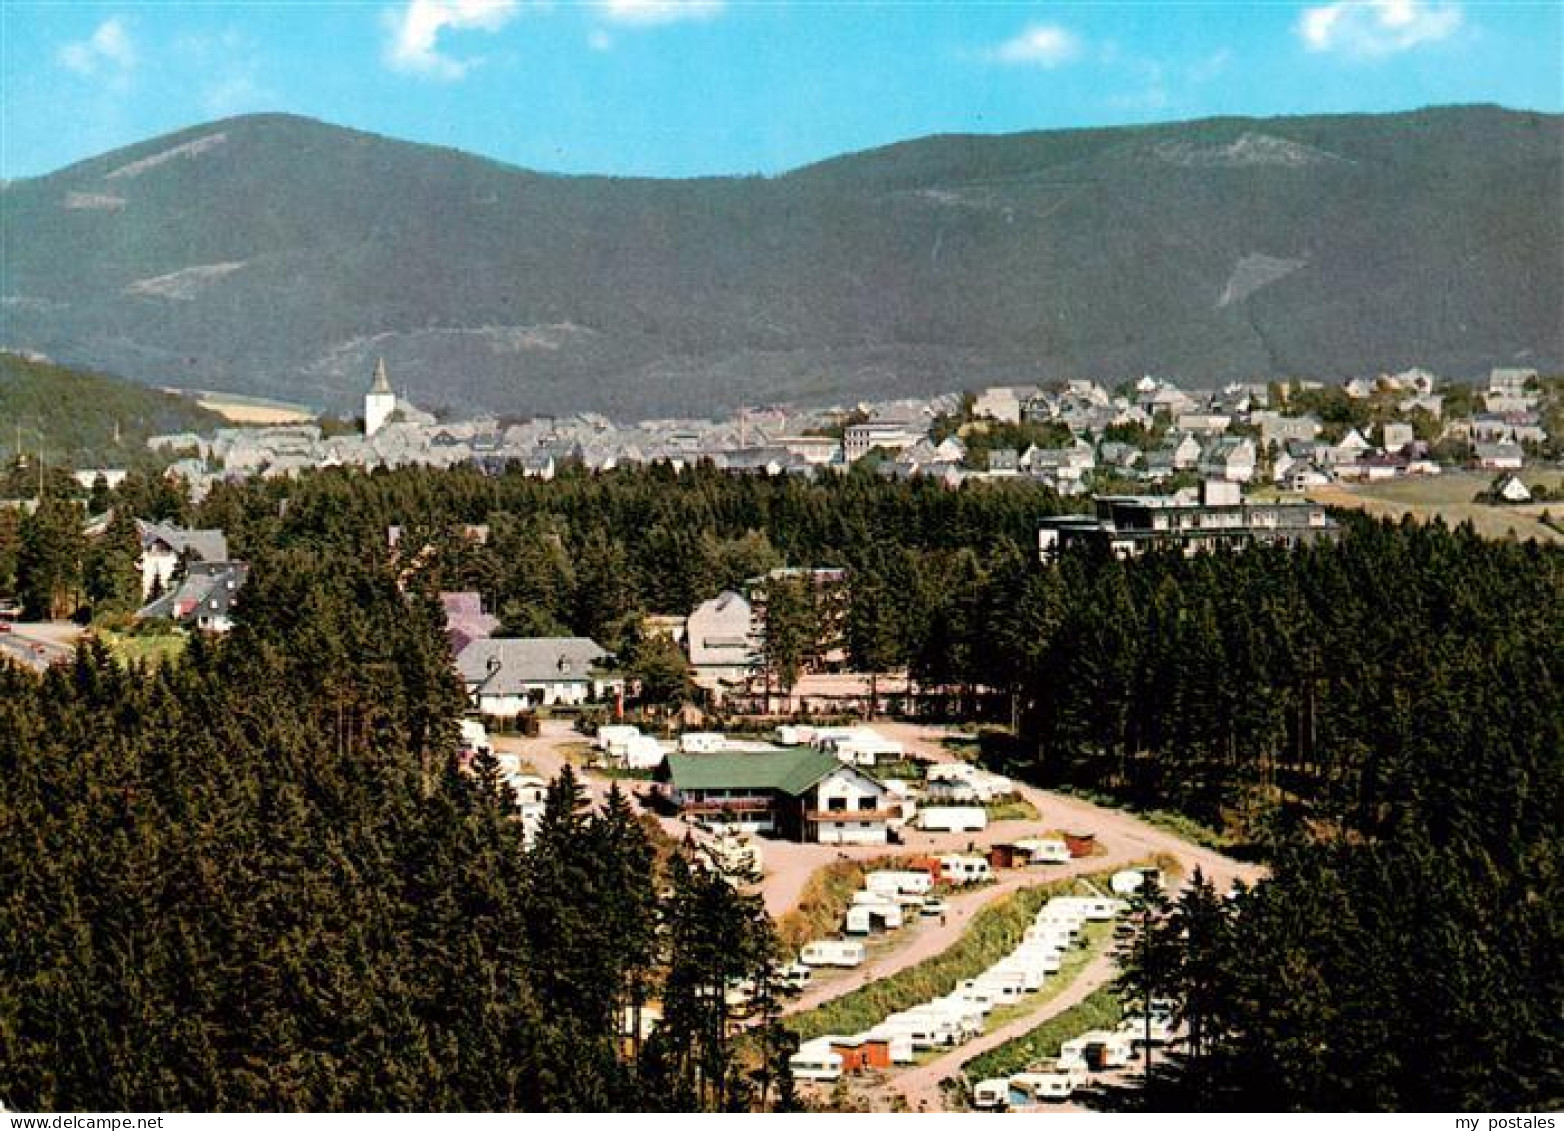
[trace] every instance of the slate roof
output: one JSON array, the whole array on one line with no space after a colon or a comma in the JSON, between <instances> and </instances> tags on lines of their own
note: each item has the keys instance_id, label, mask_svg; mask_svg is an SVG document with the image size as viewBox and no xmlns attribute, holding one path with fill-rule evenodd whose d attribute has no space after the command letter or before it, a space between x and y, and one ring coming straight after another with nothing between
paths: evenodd
<instances>
[{"instance_id":1,"label":"slate roof","mask_svg":"<svg viewBox=\"0 0 1564 1131\"><path fill-rule=\"evenodd\" d=\"M691 664L698 665L749 664L756 645L751 635L754 627L752 606L741 594L728 590L696 607L688 621L692 622L687 629L688 647Z\"/></svg>"},{"instance_id":2,"label":"slate roof","mask_svg":"<svg viewBox=\"0 0 1564 1131\"><path fill-rule=\"evenodd\" d=\"M197 562L189 563L187 575L181 583L137 612L137 619L171 619L182 623L207 618L228 617L235 603L238 590L242 588L248 577L248 564L241 562Z\"/></svg>"},{"instance_id":3,"label":"slate roof","mask_svg":"<svg viewBox=\"0 0 1564 1131\"><path fill-rule=\"evenodd\" d=\"M149 548L160 540L176 553L189 549L194 557L209 562L220 562L228 560L228 549L224 532L220 529L198 530L185 530L174 526L137 519L137 527L143 549Z\"/></svg>"},{"instance_id":4,"label":"slate roof","mask_svg":"<svg viewBox=\"0 0 1564 1131\"><path fill-rule=\"evenodd\" d=\"M669 753L659 774L681 791L721 790L774 791L797 797L843 765L834 754L805 745L772 752L727 752L700 754Z\"/></svg>"},{"instance_id":5,"label":"slate roof","mask_svg":"<svg viewBox=\"0 0 1564 1131\"><path fill-rule=\"evenodd\" d=\"M488 638L473 640L457 654L457 668L464 681L484 694L502 695L521 694L528 685L543 683L582 682L591 678L591 669L608 658L608 653L592 639L578 637L551 637L547 638Z\"/></svg>"},{"instance_id":6,"label":"slate roof","mask_svg":"<svg viewBox=\"0 0 1564 1131\"><path fill-rule=\"evenodd\" d=\"M1474 452L1479 459L1494 459L1503 458L1510 459L1523 457L1524 451L1520 445L1510 442L1478 443L1474 445Z\"/></svg>"}]
</instances>

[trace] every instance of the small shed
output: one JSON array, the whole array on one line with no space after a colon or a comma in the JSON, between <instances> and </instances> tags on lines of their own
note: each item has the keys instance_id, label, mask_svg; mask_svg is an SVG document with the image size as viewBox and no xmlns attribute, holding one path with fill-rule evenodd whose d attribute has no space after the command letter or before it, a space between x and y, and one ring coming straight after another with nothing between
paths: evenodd
<instances>
[{"instance_id":1,"label":"small shed","mask_svg":"<svg viewBox=\"0 0 1564 1131\"><path fill-rule=\"evenodd\" d=\"M889 1038L873 1037L864 1035L850 1038L835 1038L830 1045L830 1051L841 1058L841 1069L844 1074L854 1074L868 1070L890 1070L892 1063Z\"/></svg>"},{"instance_id":2,"label":"small shed","mask_svg":"<svg viewBox=\"0 0 1564 1131\"><path fill-rule=\"evenodd\" d=\"M1073 858L1083 858L1092 855L1096 847L1095 833L1065 832L1063 838Z\"/></svg>"},{"instance_id":3,"label":"small shed","mask_svg":"<svg viewBox=\"0 0 1564 1131\"><path fill-rule=\"evenodd\" d=\"M1010 869L1025 866L1030 860L1030 853L1018 845L1005 843L989 846L987 858L992 869Z\"/></svg>"}]
</instances>

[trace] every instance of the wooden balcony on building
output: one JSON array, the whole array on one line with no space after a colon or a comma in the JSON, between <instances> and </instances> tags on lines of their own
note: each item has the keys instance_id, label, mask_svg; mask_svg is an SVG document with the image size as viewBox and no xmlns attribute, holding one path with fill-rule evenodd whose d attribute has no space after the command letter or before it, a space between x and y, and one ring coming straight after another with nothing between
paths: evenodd
<instances>
[{"instance_id":1,"label":"wooden balcony on building","mask_svg":"<svg viewBox=\"0 0 1564 1131\"><path fill-rule=\"evenodd\" d=\"M900 818L901 814L900 810L884 809L873 810L810 810L805 813L806 820L813 822L875 822L888 821Z\"/></svg>"},{"instance_id":2,"label":"wooden balcony on building","mask_svg":"<svg viewBox=\"0 0 1564 1131\"><path fill-rule=\"evenodd\" d=\"M775 809L772 799L756 797L757 798L717 798L694 800L686 800L681 807L683 812L694 814L723 813L746 813L769 814Z\"/></svg>"}]
</instances>

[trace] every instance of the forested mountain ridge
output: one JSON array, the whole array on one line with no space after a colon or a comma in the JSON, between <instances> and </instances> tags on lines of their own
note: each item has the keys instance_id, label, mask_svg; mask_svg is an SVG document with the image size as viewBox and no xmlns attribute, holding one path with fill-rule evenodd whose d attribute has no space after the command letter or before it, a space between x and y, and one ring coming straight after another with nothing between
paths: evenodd
<instances>
[{"instance_id":1,"label":"forested mountain ridge","mask_svg":"<svg viewBox=\"0 0 1564 1131\"><path fill-rule=\"evenodd\" d=\"M46 462L73 463L79 466L109 466L147 458L145 442L149 436L181 431L210 432L225 423L222 418L186 398L108 376L81 371L0 351L0 450L13 455L19 429L22 451L35 455L41 440Z\"/></svg>"},{"instance_id":2,"label":"forested mountain ridge","mask_svg":"<svg viewBox=\"0 0 1564 1131\"><path fill-rule=\"evenodd\" d=\"M780 176L673 181L540 175L467 155L275 114L224 120L122 149L0 191L8 254L0 268L6 343L153 383L272 395L338 409L354 404L376 355L385 354L398 383L425 405L526 412L695 413L757 401L873 398L1066 376L1130 377L1153 371L1195 385L1233 378L1365 374L1417 364L1465 377L1497 364L1564 365L1564 288L1555 251L1564 239L1564 123L1558 116L1465 106L1386 115L1203 121L1131 128L928 138L834 159Z\"/></svg>"}]
</instances>

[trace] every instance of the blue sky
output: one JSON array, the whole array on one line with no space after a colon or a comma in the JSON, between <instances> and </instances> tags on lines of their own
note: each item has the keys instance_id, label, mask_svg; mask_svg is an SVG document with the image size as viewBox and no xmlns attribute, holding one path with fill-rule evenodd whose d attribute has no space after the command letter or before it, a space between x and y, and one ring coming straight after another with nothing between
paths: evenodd
<instances>
[{"instance_id":1,"label":"blue sky","mask_svg":"<svg viewBox=\"0 0 1564 1131\"><path fill-rule=\"evenodd\" d=\"M48 3L0 0L0 177L35 176L113 147L218 117L261 110L288 111L407 139L449 145L541 170L659 176L777 172L835 154L935 132L987 132L1169 120L1211 115L1381 111L1457 102L1488 102L1557 112L1564 107L1564 4L1446 0L1319 0L1315 3L1022 3L685 0L375 0L371 2Z\"/></svg>"}]
</instances>

